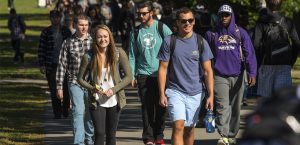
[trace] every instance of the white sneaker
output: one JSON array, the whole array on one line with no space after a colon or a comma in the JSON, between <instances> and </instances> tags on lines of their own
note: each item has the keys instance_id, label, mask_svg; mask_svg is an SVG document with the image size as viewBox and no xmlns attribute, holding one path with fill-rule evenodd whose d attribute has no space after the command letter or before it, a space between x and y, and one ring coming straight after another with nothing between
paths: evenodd
<instances>
[{"instance_id":1,"label":"white sneaker","mask_svg":"<svg viewBox=\"0 0 300 145\"><path fill-rule=\"evenodd\" d=\"M218 140L217 145L229 145L229 139L226 137L222 137Z\"/></svg>"}]
</instances>

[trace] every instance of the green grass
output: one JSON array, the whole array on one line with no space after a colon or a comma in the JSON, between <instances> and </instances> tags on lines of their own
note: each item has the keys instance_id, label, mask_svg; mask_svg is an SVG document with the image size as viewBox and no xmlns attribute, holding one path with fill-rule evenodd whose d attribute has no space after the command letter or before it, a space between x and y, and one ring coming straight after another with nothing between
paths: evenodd
<instances>
[{"instance_id":1,"label":"green grass","mask_svg":"<svg viewBox=\"0 0 300 145\"><path fill-rule=\"evenodd\" d=\"M39 85L31 84L22 84L11 83L7 84L0 84L0 145L39 145L43 144L44 137L43 133L44 130L41 125L42 121L41 115L43 114L46 101L44 97L44 91ZM13 59L14 52L11 46L9 32L7 28L8 9L7 8L7 0L0 0L0 55L0 79L45 79L44 75L39 72L37 60L37 52L39 36L41 32L41 30L50 24L48 17L49 9L39 8L37 6L37 0L14 0L16 9L18 14L22 15L27 25L26 40L22 42L21 48L25 53L25 64L13 64Z\"/></svg>"},{"instance_id":2,"label":"green grass","mask_svg":"<svg viewBox=\"0 0 300 145\"><path fill-rule=\"evenodd\" d=\"M300 58L299 56L294 66L293 65L293 69L298 70L300 70Z\"/></svg>"},{"instance_id":3,"label":"green grass","mask_svg":"<svg viewBox=\"0 0 300 145\"><path fill-rule=\"evenodd\" d=\"M26 35L26 39L22 42L21 47L25 54L25 64L13 64L13 58L14 52L12 49L10 41L9 31L7 27L8 12L7 5L7 0L0 0L1 5L0 6L0 33L2 41L0 41L0 79L21 78L42 79L46 78L39 71L37 60L37 52L39 37L41 30L50 24L50 22L48 19L48 14L50 10L46 8L37 8L37 0L15 0L15 7L18 14L23 16L24 19L27 26Z\"/></svg>"},{"instance_id":4,"label":"green grass","mask_svg":"<svg viewBox=\"0 0 300 145\"><path fill-rule=\"evenodd\" d=\"M39 85L15 84L9 83L11 84L0 84L0 92L1 96L0 101L0 125L1 123L0 130L0 144L15 145L43 144L43 140L44 136L43 134L43 130L41 126L42 118L41 114L44 112L44 106L46 102L43 96L44 94L42 90Z\"/></svg>"}]
</instances>

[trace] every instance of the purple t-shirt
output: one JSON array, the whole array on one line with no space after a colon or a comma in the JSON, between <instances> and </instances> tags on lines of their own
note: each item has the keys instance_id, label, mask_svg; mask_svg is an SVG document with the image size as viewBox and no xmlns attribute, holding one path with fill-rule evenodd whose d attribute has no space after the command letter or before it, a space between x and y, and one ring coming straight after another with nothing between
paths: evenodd
<instances>
[{"instance_id":1,"label":"purple t-shirt","mask_svg":"<svg viewBox=\"0 0 300 145\"><path fill-rule=\"evenodd\" d=\"M193 33L192 37L185 39L177 37L176 40L176 45L172 57L172 62L169 67L169 71L168 77L167 88L175 89L181 92L192 96L198 94L202 92L202 76L203 74L200 62L204 62L209 60L213 58L213 55L207 42L204 38L203 40L204 44L204 51L199 55L197 40L197 34ZM170 41L171 37L169 36L165 38L158 55L158 59L162 61L170 61Z\"/></svg>"}]
</instances>

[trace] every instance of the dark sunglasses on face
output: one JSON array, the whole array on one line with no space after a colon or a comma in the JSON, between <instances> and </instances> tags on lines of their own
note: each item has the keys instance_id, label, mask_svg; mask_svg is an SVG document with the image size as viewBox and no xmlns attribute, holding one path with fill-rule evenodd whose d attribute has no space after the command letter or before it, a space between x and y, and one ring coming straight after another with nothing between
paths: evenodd
<instances>
[{"instance_id":1,"label":"dark sunglasses on face","mask_svg":"<svg viewBox=\"0 0 300 145\"><path fill-rule=\"evenodd\" d=\"M230 15L230 13L220 13L219 16L222 17L229 17Z\"/></svg>"},{"instance_id":2,"label":"dark sunglasses on face","mask_svg":"<svg viewBox=\"0 0 300 145\"><path fill-rule=\"evenodd\" d=\"M149 13L151 12L149 11L147 12L137 12L137 15L139 16L143 15L141 16L144 16Z\"/></svg>"},{"instance_id":3,"label":"dark sunglasses on face","mask_svg":"<svg viewBox=\"0 0 300 145\"><path fill-rule=\"evenodd\" d=\"M186 24L188 21L190 25L192 23L194 22L194 19L192 18L190 19L181 19L180 22L182 24Z\"/></svg>"}]
</instances>

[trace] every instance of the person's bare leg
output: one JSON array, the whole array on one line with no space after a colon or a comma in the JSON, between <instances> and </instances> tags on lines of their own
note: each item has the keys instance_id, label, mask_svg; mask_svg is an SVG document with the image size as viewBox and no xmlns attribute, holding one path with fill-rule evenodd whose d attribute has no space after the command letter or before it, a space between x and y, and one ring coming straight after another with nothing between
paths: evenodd
<instances>
[{"instance_id":1,"label":"person's bare leg","mask_svg":"<svg viewBox=\"0 0 300 145\"><path fill-rule=\"evenodd\" d=\"M178 120L173 123L172 138L172 145L183 145L183 141L184 127L184 120Z\"/></svg>"},{"instance_id":2,"label":"person's bare leg","mask_svg":"<svg viewBox=\"0 0 300 145\"><path fill-rule=\"evenodd\" d=\"M193 145L194 143L194 127L185 127L184 130L183 141L184 139L184 145Z\"/></svg>"}]
</instances>

